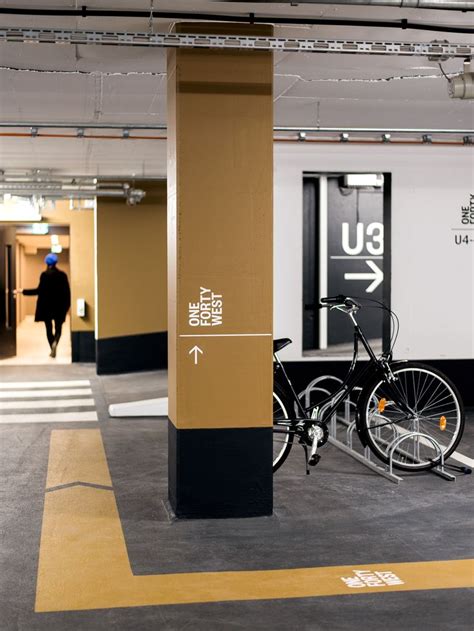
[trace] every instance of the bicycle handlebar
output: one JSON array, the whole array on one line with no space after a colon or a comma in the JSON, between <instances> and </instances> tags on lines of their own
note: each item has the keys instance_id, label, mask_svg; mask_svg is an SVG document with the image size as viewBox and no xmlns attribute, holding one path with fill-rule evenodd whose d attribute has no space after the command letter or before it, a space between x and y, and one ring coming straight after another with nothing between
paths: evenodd
<instances>
[{"instance_id":1,"label":"bicycle handlebar","mask_svg":"<svg viewBox=\"0 0 474 631\"><path fill-rule=\"evenodd\" d=\"M361 305L355 301L351 298L343 295L336 295L338 296L320 298L320 303L319 308L329 307L336 306L343 306L349 308L361 308Z\"/></svg>"}]
</instances>

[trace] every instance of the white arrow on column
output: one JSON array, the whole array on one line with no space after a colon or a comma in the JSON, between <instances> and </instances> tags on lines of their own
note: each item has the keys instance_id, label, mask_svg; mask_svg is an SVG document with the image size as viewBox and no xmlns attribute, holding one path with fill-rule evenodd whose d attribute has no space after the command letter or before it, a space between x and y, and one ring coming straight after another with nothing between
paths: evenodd
<instances>
[{"instance_id":1,"label":"white arrow on column","mask_svg":"<svg viewBox=\"0 0 474 631\"><path fill-rule=\"evenodd\" d=\"M198 363L198 353L203 355L203 351L196 345L189 351L190 356L193 352L194 354L194 364L197 365Z\"/></svg>"},{"instance_id":2,"label":"white arrow on column","mask_svg":"<svg viewBox=\"0 0 474 631\"><path fill-rule=\"evenodd\" d=\"M384 276L382 271L375 262L370 260L365 260L366 263L373 271L369 273L345 273L344 277L346 281L347 280L370 280L374 281L365 289L366 293L373 293L376 288L383 282Z\"/></svg>"}]
</instances>

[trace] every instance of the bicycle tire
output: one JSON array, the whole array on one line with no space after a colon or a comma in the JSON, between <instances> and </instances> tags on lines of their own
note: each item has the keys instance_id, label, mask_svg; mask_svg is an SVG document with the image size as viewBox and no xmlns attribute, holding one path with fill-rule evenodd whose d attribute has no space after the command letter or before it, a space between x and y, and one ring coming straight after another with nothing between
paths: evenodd
<instances>
[{"instance_id":1,"label":"bicycle tire","mask_svg":"<svg viewBox=\"0 0 474 631\"><path fill-rule=\"evenodd\" d=\"M277 383L275 383L273 394L273 462L272 469L274 473L281 467L286 460L293 446L294 433L291 421L287 425L280 422L283 420L292 418L291 411L292 408L284 389Z\"/></svg>"},{"instance_id":2,"label":"bicycle tire","mask_svg":"<svg viewBox=\"0 0 474 631\"><path fill-rule=\"evenodd\" d=\"M391 450L393 467L404 471L417 471L431 469L441 462L441 454L428 438L423 438L416 434L410 437L411 432L420 432L439 443L444 461L453 453L462 438L465 420L463 404L457 388L444 373L427 365L416 362L396 363L391 369L397 380L390 385L384 378L377 376L364 386L359 401L359 420L361 432L366 443L374 454L384 463L389 464ZM411 414L398 407L395 399L409 407Z\"/></svg>"}]
</instances>

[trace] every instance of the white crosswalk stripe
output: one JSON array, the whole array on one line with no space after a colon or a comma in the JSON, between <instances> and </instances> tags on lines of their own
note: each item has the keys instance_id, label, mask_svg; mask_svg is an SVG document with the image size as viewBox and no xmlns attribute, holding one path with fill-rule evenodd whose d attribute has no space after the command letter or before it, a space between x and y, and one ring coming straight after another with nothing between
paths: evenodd
<instances>
[{"instance_id":1,"label":"white crosswalk stripe","mask_svg":"<svg viewBox=\"0 0 474 631\"><path fill-rule=\"evenodd\" d=\"M70 380L68 381L41 381L7 382L0 383L0 390L33 389L31 388L37 389L46 388L46 389L66 387L70 388L75 387L90 387L90 380Z\"/></svg>"},{"instance_id":2,"label":"white crosswalk stripe","mask_svg":"<svg viewBox=\"0 0 474 631\"><path fill-rule=\"evenodd\" d=\"M95 401L91 398L86 398L82 399L52 399L28 401L0 401L0 413L2 410L19 409L48 409L72 407L95 407Z\"/></svg>"},{"instance_id":3,"label":"white crosswalk stripe","mask_svg":"<svg viewBox=\"0 0 474 631\"><path fill-rule=\"evenodd\" d=\"M9 399L13 398L17 399L22 398L43 398L67 396L89 395L93 394L91 388L84 388L82 389L65 389L43 390L34 390L12 391L0 391L0 399Z\"/></svg>"},{"instance_id":4,"label":"white crosswalk stripe","mask_svg":"<svg viewBox=\"0 0 474 631\"><path fill-rule=\"evenodd\" d=\"M30 414L17 414L3 415L0 421L2 424L13 423L47 423L70 422L94 422L98 421L97 413L95 412L78 412L56 413Z\"/></svg>"},{"instance_id":5,"label":"white crosswalk stripe","mask_svg":"<svg viewBox=\"0 0 474 631\"><path fill-rule=\"evenodd\" d=\"M91 422L97 422L98 418L89 380L71 380L67 381L42 381L4 382L0 384L0 424L32 423Z\"/></svg>"}]
</instances>

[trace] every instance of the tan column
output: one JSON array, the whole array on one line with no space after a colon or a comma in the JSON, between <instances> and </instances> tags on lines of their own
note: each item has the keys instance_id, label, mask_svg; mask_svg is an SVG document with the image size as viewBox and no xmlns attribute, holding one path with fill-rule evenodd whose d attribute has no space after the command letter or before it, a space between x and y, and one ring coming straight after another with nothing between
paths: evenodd
<instances>
[{"instance_id":1,"label":"tan column","mask_svg":"<svg viewBox=\"0 0 474 631\"><path fill-rule=\"evenodd\" d=\"M272 178L273 174L272 105L273 54L257 51L176 50L168 52L168 204L169 440L169 491L171 504L178 516L237 516L270 514L272 509L272 244ZM255 27L179 24L179 32L247 33L269 34L269 27Z\"/></svg>"},{"instance_id":2,"label":"tan column","mask_svg":"<svg viewBox=\"0 0 474 631\"><path fill-rule=\"evenodd\" d=\"M166 367L167 354L166 197L166 182L135 181L134 186L147 192L145 198L135 206L127 205L123 199L101 198L97 199L96 230L97 324L96 336L97 373L104 374L156 369Z\"/></svg>"}]
</instances>

